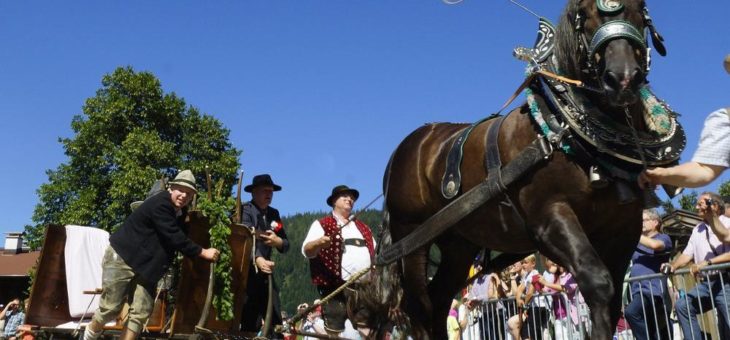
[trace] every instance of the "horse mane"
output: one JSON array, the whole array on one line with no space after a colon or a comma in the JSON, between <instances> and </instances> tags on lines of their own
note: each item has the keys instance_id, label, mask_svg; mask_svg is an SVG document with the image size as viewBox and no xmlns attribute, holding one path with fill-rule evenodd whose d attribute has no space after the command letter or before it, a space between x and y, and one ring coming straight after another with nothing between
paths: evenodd
<instances>
[{"instance_id":1,"label":"horse mane","mask_svg":"<svg viewBox=\"0 0 730 340\"><path fill-rule=\"evenodd\" d=\"M580 10L580 1L569 1L565 8L556 28L556 35L554 55L557 61L560 72L570 78L577 79L580 77L580 67L579 38L579 34L575 29L574 19Z\"/></svg>"}]
</instances>

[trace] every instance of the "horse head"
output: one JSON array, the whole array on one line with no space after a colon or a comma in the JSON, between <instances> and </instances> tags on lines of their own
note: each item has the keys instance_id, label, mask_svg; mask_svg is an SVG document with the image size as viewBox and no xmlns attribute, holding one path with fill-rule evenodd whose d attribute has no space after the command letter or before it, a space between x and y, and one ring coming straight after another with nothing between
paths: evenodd
<instances>
[{"instance_id":1,"label":"horse head","mask_svg":"<svg viewBox=\"0 0 730 340\"><path fill-rule=\"evenodd\" d=\"M639 98L639 89L646 84L646 78L649 71L650 59L646 30L651 33L657 51L661 54L665 54L661 36L656 32L647 11L645 1L593 0L577 0L568 3L564 15L557 29L558 36L555 53L561 70L574 79L580 79L592 89L587 95L606 109L627 107L636 103Z\"/></svg>"}]
</instances>

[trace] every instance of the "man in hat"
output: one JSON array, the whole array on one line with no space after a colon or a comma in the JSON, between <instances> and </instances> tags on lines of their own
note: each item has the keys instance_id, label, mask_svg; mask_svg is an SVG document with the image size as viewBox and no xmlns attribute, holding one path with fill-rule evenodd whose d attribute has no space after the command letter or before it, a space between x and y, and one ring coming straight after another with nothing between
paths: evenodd
<instances>
[{"instance_id":1,"label":"man in hat","mask_svg":"<svg viewBox=\"0 0 730 340\"><path fill-rule=\"evenodd\" d=\"M370 230L368 226L352 216L353 205L360 195L358 191L341 184L333 188L331 194L325 202L333 209L330 214L313 222L303 243L302 254L309 259L312 282L317 288L322 297L326 297L348 280L351 276L365 268L370 268L374 258L375 243ZM346 303L353 290L349 288L331 298L324 306L322 315L327 332L333 335L337 335L345 330L345 322L347 318ZM366 337L369 331L363 322L367 317L364 309L350 311L350 318L355 327ZM368 276L363 276L361 280L366 280Z\"/></svg>"},{"instance_id":2,"label":"man in hat","mask_svg":"<svg viewBox=\"0 0 730 340\"><path fill-rule=\"evenodd\" d=\"M695 188L705 186L718 177L726 169L730 166L730 108L722 108L713 112L706 118L700 139L699 146L693 157L691 162L681 164L673 167L648 169L639 176L639 185L643 188L659 184L668 184L681 187ZM730 55L726 55L724 62L725 70L730 74Z\"/></svg>"},{"instance_id":3,"label":"man in hat","mask_svg":"<svg viewBox=\"0 0 730 340\"><path fill-rule=\"evenodd\" d=\"M190 240L187 236L188 229L184 222L189 204L197 192L194 176L190 170L183 170L171 181L168 189L148 198L129 216L118 230L109 237L110 244L103 257L102 292L99 307L96 311L91 323L85 328L84 339L97 339L101 334L103 325L117 317L129 293L133 292L127 322L120 337L122 340L133 339L141 332L153 308L156 284L163 276L172 262L177 251L190 258L199 257L209 261L218 261L219 251L213 248L204 249Z\"/></svg>"},{"instance_id":4,"label":"man in hat","mask_svg":"<svg viewBox=\"0 0 730 340\"><path fill-rule=\"evenodd\" d=\"M252 200L242 205L242 223L247 226L255 228L256 236L254 260L254 266L250 266L247 287L247 295L243 308L241 330L245 332L258 333L261 328L262 322L266 316L268 301L269 280L272 280L273 296L273 305L272 322L266 335L273 336L273 327L282 323L280 315L280 306L278 294L278 288L273 281L273 272L276 264L271 260L272 248L276 248L281 253L287 252L289 248L289 242L281 221L280 215L278 210L270 206L275 191L280 191L282 187L274 183L269 174L263 174L253 177L252 184L245 186L243 190L252 194Z\"/></svg>"}]
</instances>

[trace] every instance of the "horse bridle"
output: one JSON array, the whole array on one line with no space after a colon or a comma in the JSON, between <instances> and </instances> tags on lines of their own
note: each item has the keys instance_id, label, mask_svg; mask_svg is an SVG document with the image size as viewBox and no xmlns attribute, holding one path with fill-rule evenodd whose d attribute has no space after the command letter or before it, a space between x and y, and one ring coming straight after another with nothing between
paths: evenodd
<instances>
[{"instance_id":1,"label":"horse bridle","mask_svg":"<svg viewBox=\"0 0 730 340\"><path fill-rule=\"evenodd\" d=\"M584 57L582 64L582 71L596 81L601 82L599 66L594 59L595 54L602 50L610 41L617 39L627 39L632 45L637 46L643 51L644 57L640 67L645 75L649 73L651 61L651 55L646 36L643 32L648 29L654 46L658 53L663 56L667 54L663 42L663 38L657 31L648 12L648 8L644 5L642 12L644 28L639 28L625 20L617 19L608 21L600 25L592 37L588 37L585 30L585 15L578 10L574 19L574 28L580 38L578 42L581 53ZM617 0L595 0L600 15L609 16L615 15L623 11L623 4Z\"/></svg>"}]
</instances>

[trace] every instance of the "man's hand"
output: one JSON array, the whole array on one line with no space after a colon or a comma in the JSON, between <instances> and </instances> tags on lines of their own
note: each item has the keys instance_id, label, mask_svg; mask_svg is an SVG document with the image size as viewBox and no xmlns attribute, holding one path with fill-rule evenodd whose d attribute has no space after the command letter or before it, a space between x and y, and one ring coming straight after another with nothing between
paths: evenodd
<instances>
[{"instance_id":1,"label":"man's hand","mask_svg":"<svg viewBox=\"0 0 730 340\"><path fill-rule=\"evenodd\" d=\"M283 244L283 241L277 234L270 230L267 230L267 231L259 235L262 242L266 245L270 247L280 248Z\"/></svg>"},{"instance_id":2,"label":"man's hand","mask_svg":"<svg viewBox=\"0 0 730 340\"><path fill-rule=\"evenodd\" d=\"M327 236L321 236L317 241L317 245L318 249L322 249L330 247L332 243L331 238Z\"/></svg>"},{"instance_id":3,"label":"man's hand","mask_svg":"<svg viewBox=\"0 0 730 340\"><path fill-rule=\"evenodd\" d=\"M638 184L641 189L645 190L649 189L653 190L659 182L658 180L662 175L662 171L664 171L664 168L654 168L652 169L647 169L639 174L638 180Z\"/></svg>"},{"instance_id":4,"label":"man's hand","mask_svg":"<svg viewBox=\"0 0 730 340\"><path fill-rule=\"evenodd\" d=\"M668 275L674 273L675 270L670 263L662 263L660 267L660 272L664 274L664 275Z\"/></svg>"},{"instance_id":5,"label":"man's hand","mask_svg":"<svg viewBox=\"0 0 730 340\"><path fill-rule=\"evenodd\" d=\"M275 263L272 261L266 260L264 257L258 256L255 261L256 265L263 273L270 274L272 273L275 266Z\"/></svg>"},{"instance_id":6,"label":"man's hand","mask_svg":"<svg viewBox=\"0 0 730 340\"><path fill-rule=\"evenodd\" d=\"M218 260L220 253L217 249L213 248L207 248L202 250L199 256L204 259L212 262L216 262Z\"/></svg>"}]
</instances>

